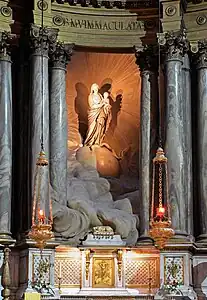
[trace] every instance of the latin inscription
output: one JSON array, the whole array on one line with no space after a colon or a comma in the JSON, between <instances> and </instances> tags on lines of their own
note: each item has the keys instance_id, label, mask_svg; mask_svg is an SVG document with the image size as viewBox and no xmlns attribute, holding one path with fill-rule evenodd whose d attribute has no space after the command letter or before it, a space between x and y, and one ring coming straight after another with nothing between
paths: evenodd
<instances>
[{"instance_id":1,"label":"latin inscription","mask_svg":"<svg viewBox=\"0 0 207 300\"><path fill-rule=\"evenodd\" d=\"M142 21L109 21L111 22L104 21L98 20L100 21L92 20L85 20L75 19L57 16L56 15L53 19L54 24L60 26L67 26L71 28L84 29L94 30L111 31L136 31L142 29L143 29L144 26Z\"/></svg>"}]
</instances>

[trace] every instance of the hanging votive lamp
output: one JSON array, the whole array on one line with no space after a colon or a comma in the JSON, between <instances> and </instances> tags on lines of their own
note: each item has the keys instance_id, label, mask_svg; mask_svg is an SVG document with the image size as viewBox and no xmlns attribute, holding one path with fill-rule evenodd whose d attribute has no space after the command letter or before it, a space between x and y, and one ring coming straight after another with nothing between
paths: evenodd
<instances>
[{"instance_id":1,"label":"hanging votive lamp","mask_svg":"<svg viewBox=\"0 0 207 300\"><path fill-rule=\"evenodd\" d=\"M43 150L41 150L37 159L36 166L34 181L33 202L32 221L32 225L31 229L29 233L29 238L33 239L36 243L37 247L38 247L42 250L46 245L47 241L53 238L52 225L53 221L52 214L52 205L50 197L50 187L49 174L48 161Z\"/></svg>"},{"instance_id":2,"label":"hanging votive lamp","mask_svg":"<svg viewBox=\"0 0 207 300\"><path fill-rule=\"evenodd\" d=\"M152 193L151 213L150 222L150 227L149 234L153 239L155 241L155 245L160 249L164 248L168 240L174 235L174 231L171 227L171 215L169 201L168 184L167 163L167 159L162 148L159 147L153 160L153 170Z\"/></svg>"}]
</instances>

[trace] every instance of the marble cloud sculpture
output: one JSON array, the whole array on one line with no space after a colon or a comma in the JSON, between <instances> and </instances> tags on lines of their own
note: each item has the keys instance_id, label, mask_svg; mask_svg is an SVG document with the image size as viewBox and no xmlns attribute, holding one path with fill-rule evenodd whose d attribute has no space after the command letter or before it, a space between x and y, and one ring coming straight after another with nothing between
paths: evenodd
<instances>
[{"instance_id":1,"label":"marble cloud sculpture","mask_svg":"<svg viewBox=\"0 0 207 300\"><path fill-rule=\"evenodd\" d=\"M113 201L110 191L110 183L105 179L100 177L96 169L84 164L79 163L74 157L70 157L68 163L67 198L67 202L65 206L60 204L58 201L58 194L52 191L54 225L55 234L62 239L66 239L71 244L76 245L80 244L93 227L103 225L110 225L115 231L125 241L127 245L133 245L137 242L138 234L138 217L133 214L130 201L126 198L119 200Z\"/></svg>"}]
</instances>

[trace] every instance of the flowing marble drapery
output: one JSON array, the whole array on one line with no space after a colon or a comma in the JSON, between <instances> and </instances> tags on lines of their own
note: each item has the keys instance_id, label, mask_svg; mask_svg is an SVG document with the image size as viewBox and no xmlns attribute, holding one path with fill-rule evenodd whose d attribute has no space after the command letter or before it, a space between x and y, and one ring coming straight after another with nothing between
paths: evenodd
<instances>
[{"instance_id":1,"label":"flowing marble drapery","mask_svg":"<svg viewBox=\"0 0 207 300\"><path fill-rule=\"evenodd\" d=\"M169 175L169 198L172 210L172 225L175 230L176 236L185 238L188 234L187 233L188 228L186 224L187 214L186 215L187 210L185 196L185 179L186 169L185 161L186 163L185 141L184 143L185 135L184 108L184 103L182 89L182 73L183 57L188 46L186 39L185 32L181 32L177 37L172 32L165 35L166 43L166 54L165 65L166 87L166 155L168 159Z\"/></svg>"},{"instance_id":2,"label":"flowing marble drapery","mask_svg":"<svg viewBox=\"0 0 207 300\"><path fill-rule=\"evenodd\" d=\"M151 191L150 171L151 161L151 132L152 110L152 102L156 101L157 97L157 83L156 79L157 71L157 58L155 54L155 50L153 47L147 46L143 51L139 51L139 49L135 49L136 51L136 62L139 66L141 73L142 82L141 85L141 90L140 123L140 149L139 153L140 157L139 170L139 179L140 201L140 236L139 240L143 242L151 242L151 239L148 234L149 228L150 203Z\"/></svg>"},{"instance_id":3,"label":"flowing marble drapery","mask_svg":"<svg viewBox=\"0 0 207 300\"><path fill-rule=\"evenodd\" d=\"M34 25L32 25L30 32L30 41L32 52L30 59L31 67L31 132L31 176L32 189L34 184L34 172L35 172L37 156L41 149L42 120L43 117L43 136L44 148L47 158L49 154L49 87L48 64L48 55L49 47L55 43L57 35L57 31L53 29L44 28L40 28Z\"/></svg>"},{"instance_id":4,"label":"flowing marble drapery","mask_svg":"<svg viewBox=\"0 0 207 300\"><path fill-rule=\"evenodd\" d=\"M197 64L198 86L198 116L197 114L198 122L198 152L197 150L198 156L198 182L199 202L199 206L200 230L200 234L198 240L206 243L207 241L207 192L206 194L207 186L207 100L206 102L207 96L207 41L200 41L198 44L199 49L197 57Z\"/></svg>"},{"instance_id":5,"label":"flowing marble drapery","mask_svg":"<svg viewBox=\"0 0 207 300\"><path fill-rule=\"evenodd\" d=\"M192 236L193 234L193 185L192 162L192 135L191 100L191 83L190 64L189 57L187 53L186 53L183 58L182 74L183 78L182 84L183 86L182 92L184 97L182 97L184 106L183 110L184 126L184 151L185 155L184 157L185 161L184 174L184 179L185 181L184 188L186 203L186 223L187 233Z\"/></svg>"},{"instance_id":6,"label":"flowing marble drapery","mask_svg":"<svg viewBox=\"0 0 207 300\"><path fill-rule=\"evenodd\" d=\"M69 60L72 54L73 45L68 44L66 45L59 43L58 42L54 50L51 54L51 59L52 63L51 72L50 97L50 172L51 186L58 196L58 202L62 204L62 205L66 205L67 201L67 158L68 148L67 144L68 128L67 115L66 92L66 67Z\"/></svg>"},{"instance_id":7,"label":"flowing marble drapery","mask_svg":"<svg viewBox=\"0 0 207 300\"><path fill-rule=\"evenodd\" d=\"M11 67L11 60L9 48L9 42L10 36L6 33L1 33L0 36L1 53L0 54L0 120L0 238L11 239L10 227L11 217L11 200L12 178L12 90Z\"/></svg>"}]
</instances>

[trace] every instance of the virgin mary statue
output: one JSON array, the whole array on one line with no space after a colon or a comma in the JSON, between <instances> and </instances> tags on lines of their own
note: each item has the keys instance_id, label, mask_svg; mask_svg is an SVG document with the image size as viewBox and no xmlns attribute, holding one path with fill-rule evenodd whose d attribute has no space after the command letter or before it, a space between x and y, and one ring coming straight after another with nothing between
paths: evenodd
<instances>
[{"instance_id":1,"label":"virgin mary statue","mask_svg":"<svg viewBox=\"0 0 207 300\"><path fill-rule=\"evenodd\" d=\"M101 146L103 139L111 121L111 107L109 103L108 98L103 98L101 94L99 92L99 87L95 82L91 87L91 91L88 98L89 109L88 112L88 130L86 138L84 145L90 147L94 145L98 145Z\"/></svg>"}]
</instances>

